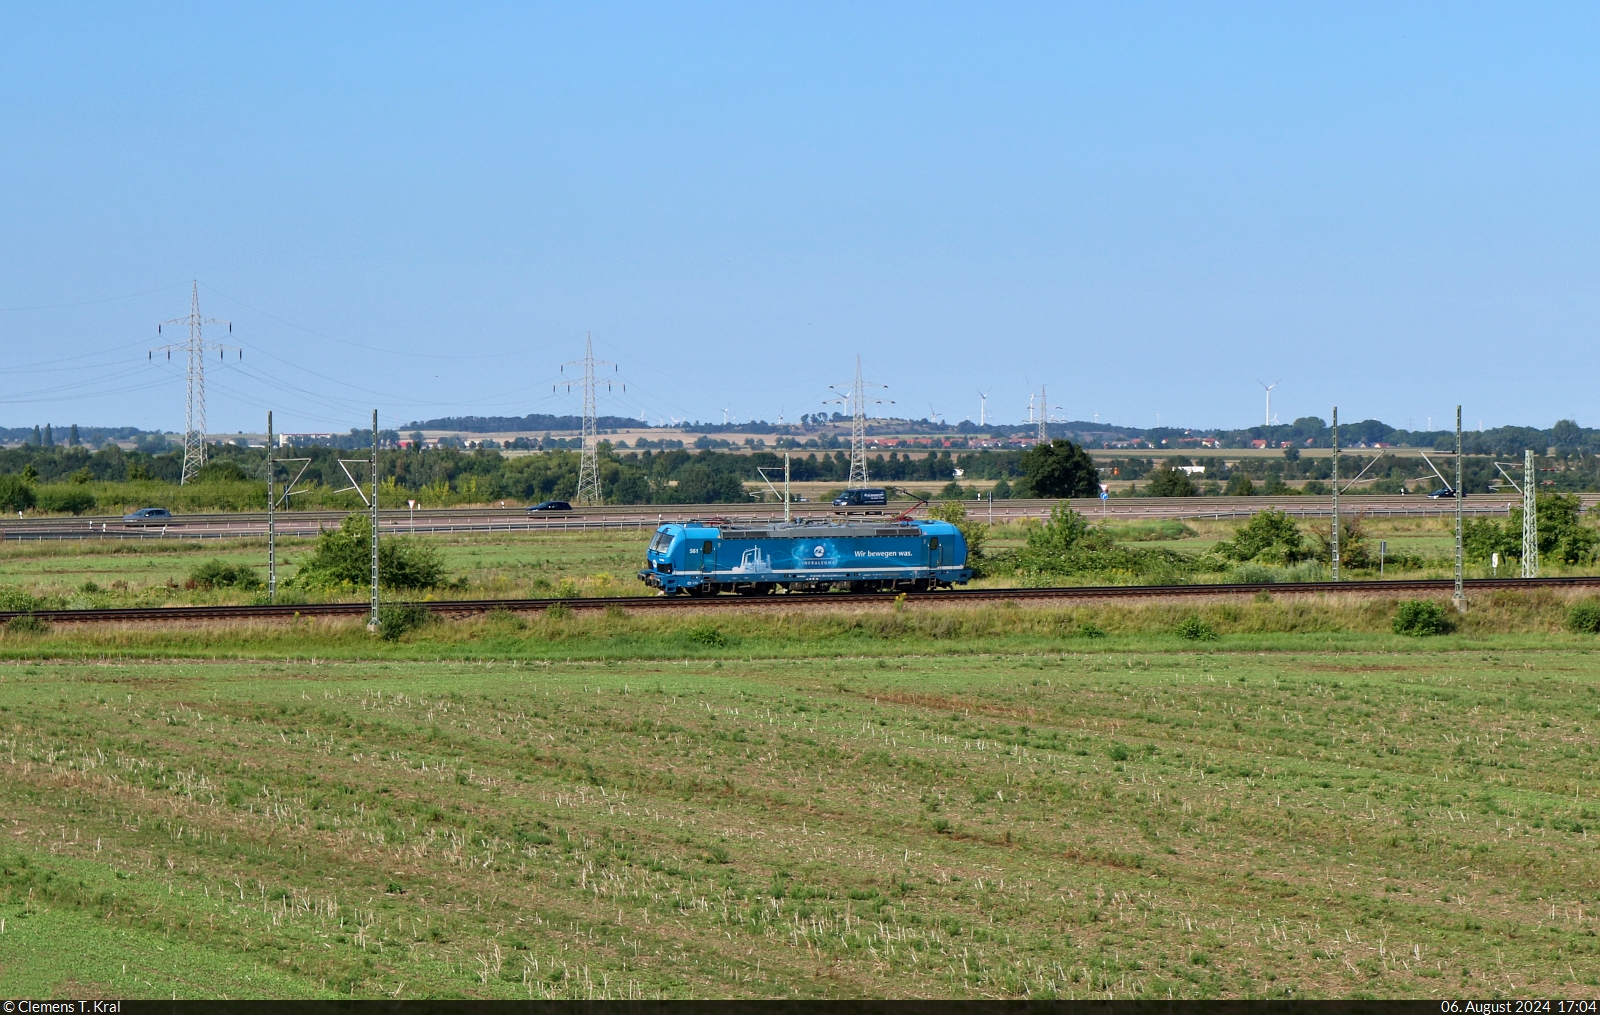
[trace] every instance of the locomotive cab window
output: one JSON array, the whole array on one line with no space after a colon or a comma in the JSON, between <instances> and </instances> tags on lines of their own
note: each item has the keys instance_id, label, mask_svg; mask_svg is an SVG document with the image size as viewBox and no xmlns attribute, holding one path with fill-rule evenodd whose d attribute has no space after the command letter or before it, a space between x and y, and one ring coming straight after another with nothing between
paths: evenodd
<instances>
[{"instance_id":1,"label":"locomotive cab window","mask_svg":"<svg viewBox=\"0 0 1600 1015\"><path fill-rule=\"evenodd\" d=\"M708 540L703 543L702 550L703 554L710 554L714 552L713 542Z\"/></svg>"},{"instance_id":2,"label":"locomotive cab window","mask_svg":"<svg viewBox=\"0 0 1600 1015\"><path fill-rule=\"evenodd\" d=\"M929 544L930 551L939 549L939 538L936 536L930 537Z\"/></svg>"},{"instance_id":3,"label":"locomotive cab window","mask_svg":"<svg viewBox=\"0 0 1600 1015\"><path fill-rule=\"evenodd\" d=\"M650 549L657 552L665 551L670 546L673 537L671 531L658 531L650 546Z\"/></svg>"}]
</instances>

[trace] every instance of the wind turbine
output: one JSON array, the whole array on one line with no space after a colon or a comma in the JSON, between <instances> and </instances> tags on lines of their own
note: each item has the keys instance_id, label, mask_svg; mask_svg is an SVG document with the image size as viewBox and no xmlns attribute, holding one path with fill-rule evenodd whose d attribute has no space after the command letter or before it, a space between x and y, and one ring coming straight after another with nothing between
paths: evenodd
<instances>
[{"instance_id":1,"label":"wind turbine","mask_svg":"<svg viewBox=\"0 0 1600 1015\"><path fill-rule=\"evenodd\" d=\"M722 410L724 416L723 425L727 425L731 422L730 409L726 408Z\"/></svg>"},{"instance_id":2,"label":"wind turbine","mask_svg":"<svg viewBox=\"0 0 1600 1015\"><path fill-rule=\"evenodd\" d=\"M1265 389L1266 411L1264 426L1272 426L1274 422L1271 407L1271 392L1277 385L1281 383L1281 378L1269 385L1258 380L1258 383Z\"/></svg>"},{"instance_id":3,"label":"wind turbine","mask_svg":"<svg viewBox=\"0 0 1600 1015\"><path fill-rule=\"evenodd\" d=\"M981 390L977 392L980 396L980 415L979 426L982 427L986 426L986 403L988 394L993 389Z\"/></svg>"},{"instance_id":4,"label":"wind turbine","mask_svg":"<svg viewBox=\"0 0 1600 1015\"><path fill-rule=\"evenodd\" d=\"M929 405L930 411L930 417L935 424L939 424L941 422L940 418L941 414L938 410L934 408L933 404L930 401Z\"/></svg>"}]
</instances>

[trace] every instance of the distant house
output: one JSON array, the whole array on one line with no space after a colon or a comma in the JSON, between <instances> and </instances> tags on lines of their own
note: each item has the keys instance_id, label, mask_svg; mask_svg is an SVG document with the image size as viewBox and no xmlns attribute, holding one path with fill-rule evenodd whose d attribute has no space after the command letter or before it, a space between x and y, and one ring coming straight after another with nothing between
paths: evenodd
<instances>
[{"instance_id":1,"label":"distant house","mask_svg":"<svg viewBox=\"0 0 1600 1015\"><path fill-rule=\"evenodd\" d=\"M1264 449L1267 447L1268 443L1265 439L1253 439L1250 443L1253 448Z\"/></svg>"},{"instance_id":2,"label":"distant house","mask_svg":"<svg viewBox=\"0 0 1600 1015\"><path fill-rule=\"evenodd\" d=\"M279 433L278 440L280 447L289 447L301 443L308 443L319 440L331 440L342 435L331 433Z\"/></svg>"}]
</instances>

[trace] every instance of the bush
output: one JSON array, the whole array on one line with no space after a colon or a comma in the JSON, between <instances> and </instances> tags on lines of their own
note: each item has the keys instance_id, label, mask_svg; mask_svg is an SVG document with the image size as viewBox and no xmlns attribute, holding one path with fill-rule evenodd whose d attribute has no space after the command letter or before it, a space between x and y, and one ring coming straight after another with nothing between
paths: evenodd
<instances>
[{"instance_id":1,"label":"bush","mask_svg":"<svg viewBox=\"0 0 1600 1015\"><path fill-rule=\"evenodd\" d=\"M32 634L45 634L50 630L48 623L29 612L12 618L6 622L6 628L9 633Z\"/></svg>"},{"instance_id":2,"label":"bush","mask_svg":"<svg viewBox=\"0 0 1600 1015\"><path fill-rule=\"evenodd\" d=\"M431 622L434 618L433 612L418 603L395 603L379 604L379 634L385 641L397 641L405 632L420 628Z\"/></svg>"},{"instance_id":3,"label":"bush","mask_svg":"<svg viewBox=\"0 0 1600 1015\"><path fill-rule=\"evenodd\" d=\"M1026 537L1027 549L1037 554L1061 554L1084 545L1097 549L1110 545L1110 538L1095 539L1096 533L1092 533L1090 524L1082 515L1066 504L1058 504L1053 507L1048 522L1030 531Z\"/></svg>"},{"instance_id":4,"label":"bush","mask_svg":"<svg viewBox=\"0 0 1600 1015\"><path fill-rule=\"evenodd\" d=\"M1273 568L1252 562L1239 565L1232 569L1231 576L1234 582L1242 584L1270 584L1278 581L1280 572Z\"/></svg>"},{"instance_id":5,"label":"bush","mask_svg":"<svg viewBox=\"0 0 1600 1015\"><path fill-rule=\"evenodd\" d=\"M1076 632L1077 637L1090 638L1103 638L1107 634L1097 625L1091 621L1083 621L1079 626Z\"/></svg>"},{"instance_id":6,"label":"bush","mask_svg":"<svg viewBox=\"0 0 1600 1015\"><path fill-rule=\"evenodd\" d=\"M293 578L294 583L301 587L334 589L346 586L367 586L370 580L371 530L369 517L358 513L345 518L339 529L323 532L312 555ZM406 537L387 537L379 541L379 580L381 585L392 588L433 588L442 583L445 575L442 555L436 549Z\"/></svg>"},{"instance_id":7,"label":"bush","mask_svg":"<svg viewBox=\"0 0 1600 1015\"><path fill-rule=\"evenodd\" d=\"M1428 636L1449 633L1453 628L1453 623L1442 603L1430 600L1405 600L1400 602L1392 625L1394 633L1411 636Z\"/></svg>"},{"instance_id":8,"label":"bush","mask_svg":"<svg viewBox=\"0 0 1600 1015\"><path fill-rule=\"evenodd\" d=\"M1187 640L1196 641L1208 641L1217 639L1217 634L1213 627L1197 615L1191 614L1178 624L1176 633Z\"/></svg>"},{"instance_id":9,"label":"bush","mask_svg":"<svg viewBox=\"0 0 1600 1015\"><path fill-rule=\"evenodd\" d=\"M0 508L9 512L24 511L34 507L37 499L34 489L17 475L0 476Z\"/></svg>"},{"instance_id":10,"label":"bush","mask_svg":"<svg viewBox=\"0 0 1600 1015\"><path fill-rule=\"evenodd\" d=\"M1571 632L1593 634L1600 633L1600 600L1588 598L1571 605L1567 618L1567 627Z\"/></svg>"},{"instance_id":11,"label":"bush","mask_svg":"<svg viewBox=\"0 0 1600 1015\"><path fill-rule=\"evenodd\" d=\"M38 599L17 586L0 586L0 610L25 612L39 608L41 604Z\"/></svg>"},{"instance_id":12,"label":"bush","mask_svg":"<svg viewBox=\"0 0 1600 1015\"><path fill-rule=\"evenodd\" d=\"M64 487L47 487L38 492L37 506L40 510L52 512L63 512L75 515L81 515L96 508L97 501L93 493L79 486L68 486Z\"/></svg>"},{"instance_id":13,"label":"bush","mask_svg":"<svg viewBox=\"0 0 1600 1015\"><path fill-rule=\"evenodd\" d=\"M1036 550L1032 545L1016 550L1003 550L989 558L985 565L986 572L1014 575L1025 580L1052 582L1065 578L1079 577L1111 584L1134 582L1155 585L1177 585L1186 583L1190 575L1201 569L1201 563L1193 556L1167 547L1112 546L1104 549L1090 548L1089 544L1102 538L1103 534L1097 531L1077 547L1064 553Z\"/></svg>"},{"instance_id":14,"label":"bush","mask_svg":"<svg viewBox=\"0 0 1600 1015\"><path fill-rule=\"evenodd\" d=\"M715 626L710 624L702 624L691 628L686 633L686 637L693 643L706 647L717 648L726 647L729 643L729 637Z\"/></svg>"},{"instance_id":15,"label":"bush","mask_svg":"<svg viewBox=\"0 0 1600 1015\"><path fill-rule=\"evenodd\" d=\"M1264 563L1291 563L1304 558L1303 537L1295 520L1285 512L1273 508L1253 514L1246 524L1236 529L1233 539L1219 542L1214 549L1217 554L1236 561L1245 562L1259 559Z\"/></svg>"},{"instance_id":16,"label":"bush","mask_svg":"<svg viewBox=\"0 0 1600 1015\"><path fill-rule=\"evenodd\" d=\"M262 587L264 583L254 568L241 564L229 564L219 559L213 559L194 568L190 573L186 586L199 589L232 588L251 590Z\"/></svg>"}]
</instances>

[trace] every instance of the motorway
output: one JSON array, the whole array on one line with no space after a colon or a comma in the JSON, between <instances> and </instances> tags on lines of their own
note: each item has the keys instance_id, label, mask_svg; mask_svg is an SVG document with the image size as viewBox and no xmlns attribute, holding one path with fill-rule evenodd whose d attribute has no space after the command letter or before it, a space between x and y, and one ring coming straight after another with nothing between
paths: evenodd
<instances>
[{"instance_id":1,"label":"motorway","mask_svg":"<svg viewBox=\"0 0 1600 1015\"><path fill-rule=\"evenodd\" d=\"M974 605L989 602L1077 602L1112 599L1125 600L1192 599L1225 596L1251 596L1264 591L1274 595L1362 595L1407 593L1438 596L1453 591L1452 580L1407 580L1261 584L1202 584L1175 586L1101 586L952 590L907 594L907 601L918 605ZM897 598L886 593L790 593L765 596L721 596L702 598L654 596L578 599L528 599L431 601L418 604L440 616L460 619L500 611L538 614L557 606L569 610L636 610L703 611L743 607L786 608L894 605ZM320 617L367 617L370 608L366 601L289 605L188 606L32 611L31 616L50 623L181 623L203 621L250 621ZM1523 579L1474 579L1464 582L1468 598L1487 591L1600 587L1600 576ZM0 624L21 614L15 611L0 611Z\"/></svg>"},{"instance_id":2,"label":"motorway","mask_svg":"<svg viewBox=\"0 0 1600 1015\"><path fill-rule=\"evenodd\" d=\"M529 515L523 507L381 510L380 533L431 534L633 529L654 529L659 523L694 519L725 518L743 521L781 521L781 505L769 502L745 504L611 506ZM265 511L178 515L165 524L125 524L120 516L26 517L0 522L3 540L156 539L226 539L264 537L268 528ZM1090 519L1123 522L1171 519L1243 519L1270 506L1298 517L1330 517L1332 501L1326 496L1288 496L1284 497L1227 497L1072 499L1071 505ZM1416 496L1361 496L1346 496L1341 503L1342 513L1372 517L1446 517L1454 514L1453 502ZM1058 500L967 501L971 518L997 524L1028 518L1045 518ZM277 533L284 536L313 536L340 523L349 511L284 511L277 514ZM1502 494L1467 496L1462 509L1469 516L1507 515L1513 500ZM794 504L794 517L834 517L834 511L827 504ZM1600 495L1584 495L1585 507L1600 500Z\"/></svg>"}]
</instances>

